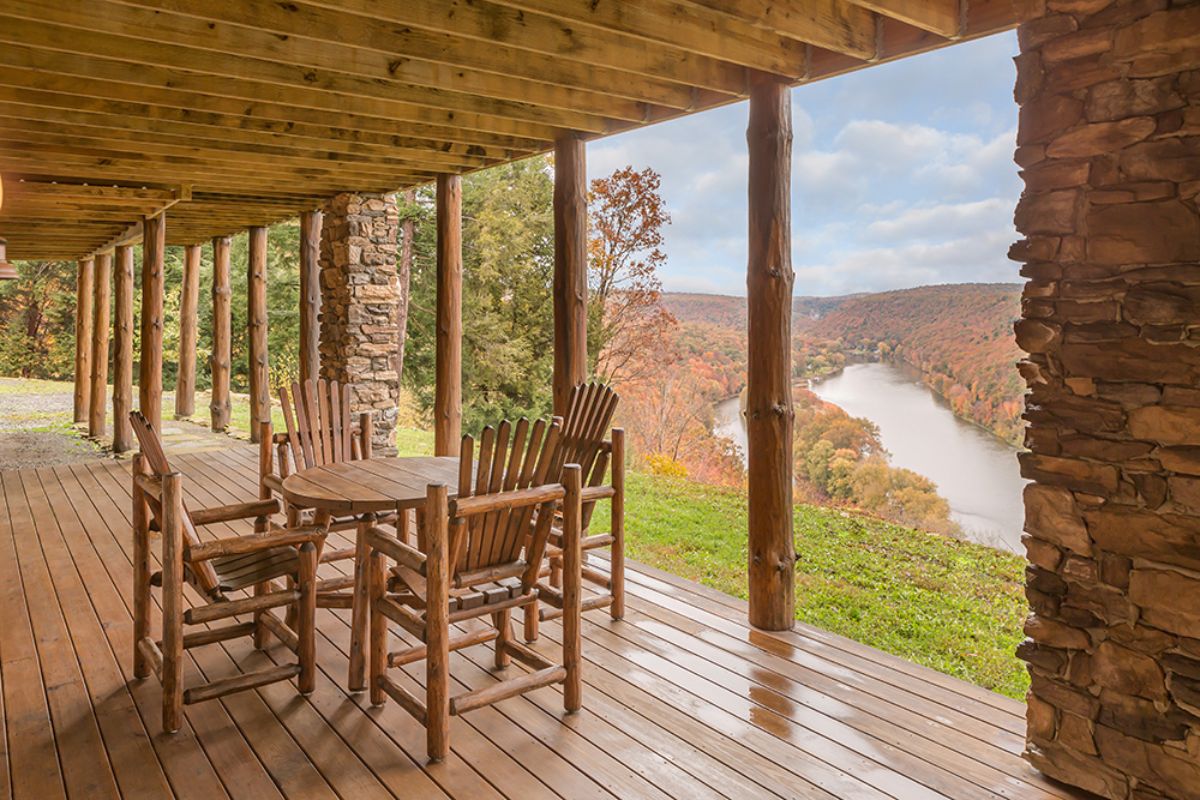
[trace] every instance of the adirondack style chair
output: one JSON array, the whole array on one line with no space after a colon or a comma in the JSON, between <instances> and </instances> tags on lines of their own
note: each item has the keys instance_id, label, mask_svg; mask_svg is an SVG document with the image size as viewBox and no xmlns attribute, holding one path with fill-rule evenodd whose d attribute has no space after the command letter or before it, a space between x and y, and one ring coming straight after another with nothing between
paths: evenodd
<instances>
[{"instance_id":1,"label":"adirondack style chair","mask_svg":"<svg viewBox=\"0 0 1200 800\"><path fill-rule=\"evenodd\" d=\"M481 436L478 465L472 482L474 439L463 437L457 498L449 499L445 484L429 485L424 513L424 553L376 527L368 531L370 590L370 699L377 706L390 697L426 726L428 754L432 761L444 760L449 748L449 718L549 684L563 683L565 710L573 712L581 706L580 575L581 472L574 464L561 469L562 481L546 482L552 474L560 432L559 422L540 421L531 426L522 418L514 428L504 421L497 429L485 428ZM564 610L562 663L556 663L516 640L511 629L511 610L535 605L538 597L537 579L557 507L561 506L564 535L562 605ZM450 697L450 653L456 649L495 640L494 666L502 670L515 658L533 671ZM426 691L423 700L387 676L387 669L426 660ZM388 652L389 620L417 638L420 643L397 652ZM457 632L451 625L490 617L490 625Z\"/></svg>"},{"instance_id":2,"label":"adirondack style chair","mask_svg":"<svg viewBox=\"0 0 1200 800\"><path fill-rule=\"evenodd\" d=\"M608 607L612 620L622 619L624 611L624 431L618 428L611 429L611 438L605 438L620 398L610 386L595 381L575 386L571 393L556 464L559 470L563 464L579 464L585 488L581 521L582 551L584 555L582 574L585 587L592 590L582 601L583 611ZM557 618L562 615L561 577L563 560L564 534L560 518L556 521L546 548L546 564L540 575L550 581L542 584L539 594L540 605L525 608L524 631L526 642L538 639L538 622ZM590 535L588 529L597 501L611 499L611 533ZM610 570L607 574L586 563L586 553L603 548L610 548ZM611 465L610 483L604 483Z\"/></svg>"},{"instance_id":3,"label":"adirondack style chair","mask_svg":"<svg viewBox=\"0 0 1200 800\"><path fill-rule=\"evenodd\" d=\"M312 692L315 679L315 581L318 550L326 531L314 526L284 528L271 524L270 517L281 509L275 499L190 511L183 500L183 476L171 469L156 432L140 411L129 414L140 448L133 467L134 589L134 675L144 679L153 670L162 682L163 729L170 733L180 729L182 706L295 677L302 695ZM183 656L186 649L248 635L253 636L256 649L263 647L270 633L296 654L297 662L183 688ZM253 518L255 533L201 541L196 530L203 526ZM162 586L162 640L151 638L151 586ZM151 574L151 530L162 532L161 572ZM252 615L254 620L184 633L185 626L206 626L238 615ZM280 607L294 607L297 623L290 628L271 611ZM185 609L184 584L193 587L203 603ZM250 589L253 596L230 600L229 593ZM281 590L275 580L289 578L292 586Z\"/></svg>"},{"instance_id":4,"label":"adirondack style chair","mask_svg":"<svg viewBox=\"0 0 1200 800\"><path fill-rule=\"evenodd\" d=\"M260 440L260 497L267 499L281 495L281 481L294 472L312 467L371 458L372 419L370 412L362 412L355 421L350 413L350 387L335 381L309 379L302 384L293 381L290 396L286 387L280 387L279 394L287 431L272 435L269 423L264 423ZM318 607L350 607L353 575L323 579L318 584ZM318 559L323 563L355 559L356 550L353 546L322 551ZM311 514L306 510L284 505L290 526L312 522ZM355 529L359 521L354 515L330 519L328 531ZM407 537L407 514L402 521Z\"/></svg>"}]
</instances>

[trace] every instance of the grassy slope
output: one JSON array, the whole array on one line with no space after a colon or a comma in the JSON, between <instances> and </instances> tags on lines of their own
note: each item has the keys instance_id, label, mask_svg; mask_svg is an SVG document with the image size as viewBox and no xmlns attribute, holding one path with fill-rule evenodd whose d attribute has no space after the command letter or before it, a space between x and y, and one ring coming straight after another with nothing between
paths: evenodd
<instances>
[{"instance_id":1,"label":"grassy slope","mask_svg":"<svg viewBox=\"0 0 1200 800\"><path fill-rule=\"evenodd\" d=\"M828 508L803 505L797 507L797 619L1016 698L1022 698L1029 684L1026 672L1015 656L1026 607L1022 587L1023 560L1017 556L888 523L869 516ZM630 558L745 599L746 595L746 501L744 493L676 479L631 472L627 488L628 551ZM433 450L430 433L400 428L397 441L401 454L428 454ZM607 528L607 505L600 505L594 523L598 532Z\"/></svg>"}]
</instances>

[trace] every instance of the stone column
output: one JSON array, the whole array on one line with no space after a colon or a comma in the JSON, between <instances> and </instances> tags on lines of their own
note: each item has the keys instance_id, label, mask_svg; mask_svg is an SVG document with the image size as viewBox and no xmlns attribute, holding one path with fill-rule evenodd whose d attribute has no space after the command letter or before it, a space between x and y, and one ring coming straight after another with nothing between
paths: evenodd
<instances>
[{"instance_id":1,"label":"stone column","mask_svg":"<svg viewBox=\"0 0 1200 800\"><path fill-rule=\"evenodd\" d=\"M351 412L374 411L374 452L379 455L395 454L395 431L399 393L399 375L393 361L398 349L397 311L400 298L397 271L397 235L400 219L392 194L342 193L331 199L324 209L320 243L321 304L320 319L320 377L338 381L351 386Z\"/></svg>"},{"instance_id":2,"label":"stone column","mask_svg":"<svg viewBox=\"0 0 1200 800\"><path fill-rule=\"evenodd\" d=\"M1011 251L1027 280L1016 338L1029 357L1019 365L1029 387L1026 416L1030 424L1021 470L1034 481L1026 491L1027 593L1031 609L1019 654L1029 665L1027 758L1043 772L1108 798L1200 798L1200 213L1200 4L1149 0L1047 0L1045 15L1021 25L1016 96L1021 106L1017 156L1026 186L1015 217L1023 238Z\"/></svg>"}]
</instances>

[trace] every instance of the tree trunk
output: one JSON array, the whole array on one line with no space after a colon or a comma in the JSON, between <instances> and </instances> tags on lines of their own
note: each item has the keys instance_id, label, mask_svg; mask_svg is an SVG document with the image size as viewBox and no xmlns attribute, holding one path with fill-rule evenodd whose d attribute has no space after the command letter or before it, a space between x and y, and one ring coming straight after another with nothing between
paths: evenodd
<instances>
[{"instance_id":1,"label":"tree trunk","mask_svg":"<svg viewBox=\"0 0 1200 800\"><path fill-rule=\"evenodd\" d=\"M747 135L749 150L748 254L748 376L747 409L749 508L749 623L768 630L785 630L794 625L794 578L792 426L794 414L790 387L791 344L790 326L793 276L790 258L790 207L791 125L790 91L784 83L768 76L755 76L751 85L749 125Z\"/></svg>"},{"instance_id":2,"label":"tree trunk","mask_svg":"<svg viewBox=\"0 0 1200 800\"><path fill-rule=\"evenodd\" d=\"M394 367L398 377L402 380L405 356L410 296L411 275L414 251L415 221L410 217L404 220L401 227L401 252L398 268L398 301L396 311L397 340L398 344ZM404 202L409 205L415 204L415 190L407 190L403 196Z\"/></svg>"},{"instance_id":3,"label":"tree trunk","mask_svg":"<svg viewBox=\"0 0 1200 800\"><path fill-rule=\"evenodd\" d=\"M587 373L587 256L586 144L575 135L566 135L557 141L555 147L555 180L553 201L555 242L554 285L554 361L553 382L554 412L560 416L566 413L572 388L585 380Z\"/></svg>"},{"instance_id":4,"label":"tree trunk","mask_svg":"<svg viewBox=\"0 0 1200 800\"><path fill-rule=\"evenodd\" d=\"M436 374L434 411L435 433L435 455L450 456L459 453L461 433L462 329L461 178L455 174L437 176L436 216L437 232L436 353Z\"/></svg>"}]
</instances>

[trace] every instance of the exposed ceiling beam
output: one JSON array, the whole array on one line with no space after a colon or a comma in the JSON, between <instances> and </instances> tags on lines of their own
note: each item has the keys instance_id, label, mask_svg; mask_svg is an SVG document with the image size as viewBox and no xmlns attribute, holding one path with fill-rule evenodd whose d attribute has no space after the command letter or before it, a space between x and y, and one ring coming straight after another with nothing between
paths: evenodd
<instances>
[{"instance_id":1,"label":"exposed ceiling beam","mask_svg":"<svg viewBox=\"0 0 1200 800\"><path fill-rule=\"evenodd\" d=\"M959 0L849 0L854 4L921 29L949 39L956 39L962 32L964 15Z\"/></svg>"},{"instance_id":2,"label":"exposed ceiling beam","mask_svg":"<svg viewBox=\"0 0 1200 800\"><path fill-rule=\"evenodd\" d=\"M718 12L722 14L774 32L782 36L860 59L869 60L875 56L876 40L876 29L873 15L867 10L848 4L843 0L686 0L690 5Z\"/></svg>"}]
</instances>

